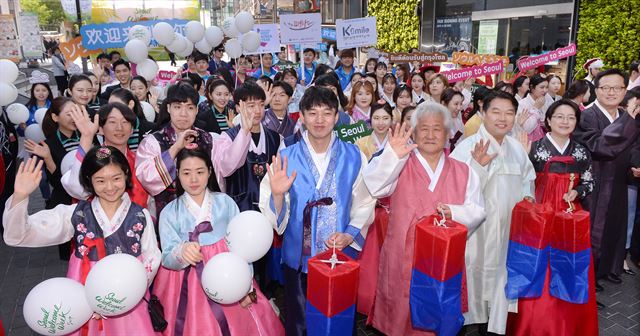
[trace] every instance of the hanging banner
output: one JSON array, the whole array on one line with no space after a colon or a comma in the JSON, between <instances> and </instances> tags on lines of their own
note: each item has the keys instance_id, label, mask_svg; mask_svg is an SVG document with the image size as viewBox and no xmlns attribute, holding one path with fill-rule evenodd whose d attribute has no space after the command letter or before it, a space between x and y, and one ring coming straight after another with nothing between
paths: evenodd
<instances>
[{"instance_id":1,"label":"hanging banner","mask_svg":"<svg viewBox=\"0 0 640 336\"><path fill-rule=\"evenodd\" d=\"M375 46L377 43L377 38L376 17L365 17L361 18L344 20L340 19L336 20L336 36L337 46L339 50L358 47L371 46Z\"/></svg>"},{"instance_id":2,"label":"hanging banner","mask_svg":"<svg viewBox=\"0 0 640 336\"><path fill-rule=\"evenodd\" d=\"M152 28L157 22L167 22L173 26L174 31L184 35L184 28L188 21L186 20L173 19L171 20L154 20L101 24L90 24L81 27L80 32L82 39L82 44L86 49L91 50L113 48L123 48L128 40L128 33L130 28L135 25L140 25ZM151 46L158 46L157 40L151 39Z\"/></svg>"},{"instance_id":3,"label":"hanging banner","mask_svg":"<svg viewBox=\"0 0 640 336\"><path fill-rule=\"evenodd\" d=\"M307 14L298 14L280 15L280 25L281 31L280 42L281 44L312 43L321 42L321 13L309 13Z\"/></svg>"},{"instance_id":4,"label":"hanging banner","mask_svg":"<svg viewBox=\"0 0 640 336\"><path fill-rule=\"evenodd\" d=\"M77 15L76 0L61 0L61 5L64 12L68 20L73 22L77 21ZM92 0L79 0L80 7L82 19L86 21L90 21L92 12Z\"/></svg>"},{"instance_id":5,"label":"hanging banner","mask_svg":"<svg viewBox=\"0 0 640 336\"><path fill-rule=\"evenodd\" d=\"M44 50L42 39L39 26L38 18L37 14L22 12L17 17L20 36L20 43L22 47L23 55L26 58L42 58Z\"/></svg>"},{"instance_id":6,"label":"hanging banner","mask_svg":"<svg viewBox=\"0 0 640 336\"><path fill-rule=\"evenodd\" d=\"M436 51L445 53L449 56L451 56L453 52L462 51L467 51L471 50L472 26L471 16L445 16L443 17L436 17L435 22L434 36L435 38Z\"/></svg>"},{"instance_id":7,"label":"hanging banner","mask_svg":"<svg viewBox=\"0 0 640 336\"><path fill-rule=\"evenodd\" d=\"M483 76L501 73L504 71L504 66L503 62L499 61L493 63L480 65L467 68L447 71L441 73L446 76L449 83L463 81L469 78L481 77Z\"/></svg>"},{"instance_id":8,"label":"hanging banner","mask_svg":"<svg viewBox=\"0 0 640 336\"><path fill-rule=\"evenodd\" d=\"M455 64L466 65L480 65L484 64L493 63L497 61L502 61L505 67L509 64L509 59L507 56L493 55L484 54L484 55L468 53L469 52L454 52L452 58L451 62Z\"/></svg>"},{"instance_id":9,"label":"hanging banner","mask_svg":"<svg viewBox=\"0 0 640 336\"><path fill-rule=\"evenodd\" d=\"M259 33L261 39L260 46L257 51L251 53L247 52L244 54L251 55L267 53L280 52L280 41L278 29L278 24L255 24L253 30Z\"/></svg>"},{"instance_id":10,"label":"hanging banner","mask_svg":"<svg viewBox=\"0 0 640 336\"><path fill-rule=\"evenodd\" d=\"M478 46L477 50L478 54L495 54L496 52L498 34L499 20L486 20L484 21L480 21L479 25Z\"/></svg>"},{"instance_id":11,"label":"hanging banner","mask_svg":"<svg viewBox=\"0 0 640 336\"><path fill-rule=\"evenodd\" d=\"M560 48L541 55L535 56L530 56L517 61L516 63L518 68L521 71L525 71L530 69L537 68L538 66L575 55L577 52L576 44L572 43L565 47Z\"/></svg>"},{"instance_id":12,"label":"hanging banner","mask_svg":"<svg viewBox=\"0 0 640 336\"><path fill-rule=\"evenodd\" d=\"M158 20L168 20L175 19L194 20L199 21L201 7L198 0L136 0L132 1L118 0L95 0L91 7L91 19L90 23L98 24L103 23L111 23L131 21ZM220 1L213 1L214 5Z\"/></svg>"},{"instance_id":13,"label":"hanging banner","mask_svg":"<svg viewBox=\"0 0 640 336\"><path fill-rule=\"evenodd\" d=\"M447 54L439 52L432 53L422 52L415 52L413 53L389 53L388 56L390 62L395 63L402 63L409 62L418 61L422 63L445 62L448 60Z\"/></svg>"},{"instance_id":14,"label":"hanging banner","mask_svg":"<svg viewBox=\"0 0 640 336\"><path fill-rule=\"evenodd\" d=\"M64 57L68 61L73 61L80 57L87 57L91 55L100 53L102 50L88 50L83 47L82 42L82 37L77 37L67 42L61 43L59 46L60 50Z\"/></svg>"},{"instance_id":15,"label":"hanging banner","mask_svg":"<svg viewBox=\"0 0 640 336\"><path fill-rule=\"evenodd\" d=\"M0 36L3 38L0 38L0 59L9 59L15 62L19 61L22 57L20 47L19 37L14 20L13 15L0 15Z\"/></svg>"}]
</instances>

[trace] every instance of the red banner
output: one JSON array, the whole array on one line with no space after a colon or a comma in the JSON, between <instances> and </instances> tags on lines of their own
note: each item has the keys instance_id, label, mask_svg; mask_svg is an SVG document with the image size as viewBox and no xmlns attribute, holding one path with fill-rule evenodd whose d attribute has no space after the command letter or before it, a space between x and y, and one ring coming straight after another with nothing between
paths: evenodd
<instances>
[{"instance_id":1,"label":"red banner","mask_svg":"<svg viewBox=\"0 0 640 336\"><path fill-rule=\"evenodd\" d=\"M446 76L449 83L463 81L469 78L481 77L483 76L501 73L504 71L504 65L502 61L497 61L497 62L485 64L480 65L462 69L451 70L441 73Z\"/></svg>"}]
</instances>

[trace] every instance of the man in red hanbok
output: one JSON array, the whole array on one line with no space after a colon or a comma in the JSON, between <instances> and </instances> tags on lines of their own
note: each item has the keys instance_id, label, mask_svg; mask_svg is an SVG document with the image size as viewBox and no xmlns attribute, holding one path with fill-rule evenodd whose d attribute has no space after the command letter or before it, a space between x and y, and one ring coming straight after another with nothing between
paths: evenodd
<instances>
[{"instance_id":1,"label":"man in red hanbok","mask_svg":"<svg viewBox=\"0 0 640 336\"><path fill-rule=\"evenodd\" d=\"M467 164L449 158L443 153L452 123L449 111L443 106L435 103L425 103L418 106L411 119L414 143L409 143L411 132L398 124L380 156L374 157L363 173L365 183L373 196L378 198L390 196L390 219L384 243L381 250L377 289L373 311L370 317L374 327L387 335L402 335L417 334L427 332L412 327L410 314L409 295L415 236L415 226L420 218L437 213L444 213L446 218L467 226L470 235L484 219L485 213L479 177Z\"/></svg>"}]
</instances>

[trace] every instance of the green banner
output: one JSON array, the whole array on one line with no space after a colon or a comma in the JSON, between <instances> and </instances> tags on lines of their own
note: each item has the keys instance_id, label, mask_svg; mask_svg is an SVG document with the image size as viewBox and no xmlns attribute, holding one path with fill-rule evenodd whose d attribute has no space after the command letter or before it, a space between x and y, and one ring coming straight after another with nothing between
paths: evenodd
<instances>
[{"instance_id":1,"label":"green banner","mask_svg":"<svg viewBox=\"0 0 640 336\"><path fill-rule=\"evenodd\" d=\"M341 125L336 127L335 130L338 134L338 138L346 142L353 143L360 138L367 136L372 134L372 129L368 128L365 122L362 120L356 123L348 125Z\"/></svg>"}]
</instances>

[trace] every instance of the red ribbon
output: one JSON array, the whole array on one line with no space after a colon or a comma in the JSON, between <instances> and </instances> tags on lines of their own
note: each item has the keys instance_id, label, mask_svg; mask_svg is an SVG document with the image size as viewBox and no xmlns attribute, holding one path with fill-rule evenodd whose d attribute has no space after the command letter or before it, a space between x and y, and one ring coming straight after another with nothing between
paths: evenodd
<instances>
[{"instance_id":1,"label":"red ribbon","mask_svg":"<svg viewBox=\"0 0 640 336\"><path fill-rule=\"evenodd\" d=\"M91 249L95 247L97 249L98 261L106 256L106 251L103 237L94 239L88 238L83 239L83 245L87 247L87 249L83 255L83 258L81 268L81 283L84 285L89 272L91 268L91 261L89 255ZM82 336L88 336L88 321L82 328ZM102 318L98 322L98 328L101 332L103 329Z\"/></svg>"}]
</instances>

